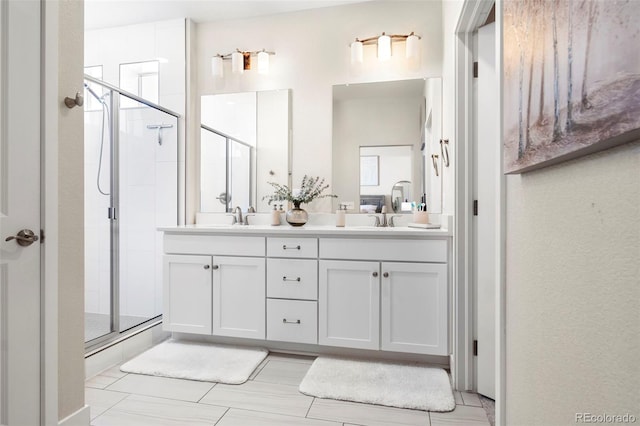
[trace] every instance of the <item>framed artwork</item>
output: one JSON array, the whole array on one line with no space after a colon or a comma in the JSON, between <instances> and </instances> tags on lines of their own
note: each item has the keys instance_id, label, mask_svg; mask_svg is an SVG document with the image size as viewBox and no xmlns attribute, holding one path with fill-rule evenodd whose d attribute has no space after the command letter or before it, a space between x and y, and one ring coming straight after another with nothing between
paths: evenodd
<instances>
[{"instance_id":1,"label":"framed artwork","mask_svg":"<svg viewBox=\"0 0 640 426\"><path fill-rule=\"evenodd\" d=\"M505 0L503 4L503 92L504 168L506 173L521 173L554 164L635 140L640 139L640 28L640 4L633 0L610 1L584 0Z\"/></svg>"},{"instance_id":2,"label":"framed artwork","mask_svg":"<svg viewBox=\"0 0 640 426\"><path fill-rule=\"evenodd\" d=\"M365 155L360 157L360 186L379 186L379 156L375 155Z\"/></svg>"}]
</instances>

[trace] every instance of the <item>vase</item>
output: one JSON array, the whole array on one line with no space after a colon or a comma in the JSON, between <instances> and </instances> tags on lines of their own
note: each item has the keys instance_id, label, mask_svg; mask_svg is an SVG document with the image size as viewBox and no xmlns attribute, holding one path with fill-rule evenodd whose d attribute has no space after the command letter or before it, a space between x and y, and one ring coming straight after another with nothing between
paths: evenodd
<instances>
[{"instance_id":1,"label":"vase","mask_svg":"<svg viewBox=\"0 0 640 426\"><path fill-rule=\"evenodd\" d=\"M304 209L300 208L300 204L294 204L294 207L286 212L285 218L288 223L292 226L303 226L308 220L308 213Z\"/></svg>"}]
</instances>

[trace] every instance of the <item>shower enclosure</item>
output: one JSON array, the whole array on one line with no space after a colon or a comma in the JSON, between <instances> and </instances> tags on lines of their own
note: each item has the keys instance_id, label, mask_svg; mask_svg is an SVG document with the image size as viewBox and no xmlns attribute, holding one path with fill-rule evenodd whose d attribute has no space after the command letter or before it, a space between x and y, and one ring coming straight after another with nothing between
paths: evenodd
<instances>
[{"instance_id":1,"label":"shower enclosure","mask_svg":"<svg viewBox=\"0 0 640 426\"><path fill-rule=\"evenodd\" d=\"M129 330L158 319L162 313L162 236L156 227L178 225L178 114L85 74L85 178L85 345L89 348L106 342Z\"/></svg>"}]
</instances>

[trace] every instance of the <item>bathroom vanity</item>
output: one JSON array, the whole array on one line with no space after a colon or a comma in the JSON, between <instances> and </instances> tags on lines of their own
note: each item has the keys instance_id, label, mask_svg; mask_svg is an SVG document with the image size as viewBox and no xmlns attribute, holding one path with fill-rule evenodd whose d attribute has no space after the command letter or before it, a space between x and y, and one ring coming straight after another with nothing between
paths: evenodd
<instances>
[{"instance_id":1,"label":"bathroom vanity","mask_svg":"<svg viewBox=\"0 0 640 426\"><path fill-rule=\"evenodd\" d=\"M189 225L159 229L164 232L164 330L172 332L251 339L322 346L445 356L449 354L449 322L451 235L447 230L430 230L401 227L392 228L316 226L293 227L287 226Z\"/></svg>"}]
</instances>

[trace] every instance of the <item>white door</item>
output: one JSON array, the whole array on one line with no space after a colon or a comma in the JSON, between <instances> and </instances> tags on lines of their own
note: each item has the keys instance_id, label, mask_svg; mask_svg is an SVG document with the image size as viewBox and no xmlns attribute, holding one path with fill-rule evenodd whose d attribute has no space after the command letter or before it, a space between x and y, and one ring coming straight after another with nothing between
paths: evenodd
<instances>
[{"instance_id":1,"label":"white door","mask_svg":"<svg viewBox=\"0 0 640 426\"><path fill-rule=\"evenodd\" d=\"M265 339L266 331L266 263L265 258L213 256L213 323L212 334L223 336Z\"/></svg>"},{"instance_id":2,"label":"white door","mask_svg":"<svg viewBox=\"0 0 640 426\"><path fill-rule=\"evenodd\" d=\"M448 356L448 305L447 264L382 262L381 305L381 349L394 351Z\"/></svg>"},{"instance_id":3,"label":"white door","mask_svg":"<svg viewBox=\"0 0 640 426\"><path fill-rule=\"evenodd\" d=\"M379 349L379 329L380 317L379 312L380 290L379 263L363 261L330 261L320 260L319 265L318 324L318 344L365 349Z\"/></svg>"},{"instance_id":4,"label":"white door","mask_svg":"<svg viewBox=\"0 0 640 426\"><path fill-rule=\"evenodd\" d=\"M496 238L498 216L496 191L499 180L499 166L495 155L499 142L499 100L495 96L498 91L498 80L495 67L495 24L489 24L478 29L478 72L476 105L478 125L476 143L476 172L478 212L474 222L476 234L475 245L476 260L477 346L477 392L495 399L495 322L496 256L498 248Z\"/></svg>"},{"instance_id":5,"label":"white door","mask_svg":"<svg viewBox=\"0 0 640 426\"><path fill-rule=\"evenodd\" d=\"M1 1L0 6L0 335L2 349L0 353L0 424L36 425L40 423L40 243L28 233L18 235L20 230L32 230L37 238L40 232L40 5L39 1ZM19 236L7 241L11 236Z\"/></svg>"},{"instance_id":6,"label":"white door","mask_svg":"<svg viewBox=\"0 0 640 426\"><path fill-rule=\"evenodd\" d=\"M211 269L212 257L203 255L164 255L163 260L163 327L164 331L181 332L210 335L212 330L212 274Z\"/></svg>"}]
</instances>

